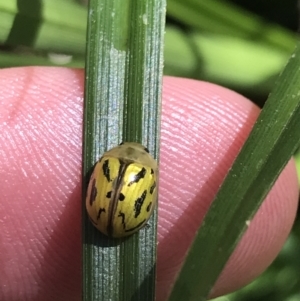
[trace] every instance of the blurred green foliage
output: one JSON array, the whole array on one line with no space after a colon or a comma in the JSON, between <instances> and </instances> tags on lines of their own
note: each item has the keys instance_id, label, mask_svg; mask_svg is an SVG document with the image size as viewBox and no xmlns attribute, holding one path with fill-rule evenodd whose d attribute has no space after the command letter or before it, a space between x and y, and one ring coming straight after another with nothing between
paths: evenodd
<instances>
[{"instance_id":1,"label":"blurred green foliage","mask_svg":"<svg viewBox=\"0 0 300 301\"><path fill-rule=\"evenodd\" d=\"M274 22L276 7L279 16L285 13L285 19L295 19L295 3L290 2L289 10L286 4L284 12L278 1L272 1L271 10L264 11L263 17L225 0L168 0L166 33L165 40L165 74L206 80L224 85L251 97L257 104L262 104L273 84L276 77L294 48L296 37L295 32ZM48 1L34 0L12 1L0 0L0 52L0 67L12 66L62 64L48 57L49 52L68 54L73 56L74 61L68 62L66 66L84 67L84 60L86 21L86 7L78 1L66 0L54 0ZM272 18L267 16L268 11L272 12Z\"/></svg>"}]
</instances>

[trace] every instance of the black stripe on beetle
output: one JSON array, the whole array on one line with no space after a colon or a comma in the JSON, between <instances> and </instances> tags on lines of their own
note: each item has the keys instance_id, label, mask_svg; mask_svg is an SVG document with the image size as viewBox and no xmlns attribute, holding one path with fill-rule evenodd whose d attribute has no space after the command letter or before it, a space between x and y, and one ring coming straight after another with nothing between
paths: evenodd
<instances>
[{"instance_id":1,"label":"black stripe on beetle","mask_svg":"<svg viewBox=\"0 0 300 301\"><path fill-rule=\"evenodd\" d=\"M144 149L148 154L149 152L148 148L144 147Z\"/></svg>"},{"instance_id":2,"label":"black stripe on beetle","mask_svg":"<svg viewBox=\"0 0 300 301\"><path fill-rule=\"evenodd\" d=\"M150 202L147 207L146 210L148 213L150 211L152 206L152 202Z\"/></svg>"},{"instance_id":3,"label":"black stripe on beetle","mask_svg":"<svg viewBox=\"0 0 300 301\"><path fill-rule=\"evenodd\" d=\"M109 198L110 200L112 193L112 191L109 191L108 193L107 191L106 198Z\"/></svg>"},{"instance_id":4,"label":"black stripe on beetle","mask_svg":"<svg viewBox=\"0 0 300 301\"><path fill-rule=\"evenodd\" d=\"M122 221L123 229L125 229L125 214L120 211L118 217L121 217Z\"/></svg>"},{"instance_id":5,"label":"black stripe on beetle","mask_svg":"<svg viewBox=\"0 0 300 301\"><path fill-rule=\"evenodd\" d=\"M112 181L111 180L110 175L109 160L107 160L109 159L105 160L102 167L104 176L105 176L108 182Z\"/></svg>"},{"instance_id":6,"label":"black stripe on beetle","mask_svg":"<svg viewBox=\"0 0 300 301\"><path fill-rule=\"evenodd\" d=\"M123 176L126 166L126 163L125 165L122 159L119 159L119 165L120 163L119 167L118 176L118 181L120 181L120 180Z\"/></svg>"},{"instance_id":7,"label":"black stripe on beetle","mask_svg":"<svg viewBox=\"0 0 300 301\"><path fill-rule=\"evenodd\" d=\"M104 212L106 212L105 208L100 208L98 212L97 219L98 220L99 219L102 212L106 213Z\"/></svg>"},{"instance_id":8,"label":"black stripe on beetle","mask_svg":"<svg viewBox=\"0 0 300 301\"><path fill-rule=\"evenodd\" d=\"M153 193L156 187L156 183L155 181L151 187L150 188L150 192L149 190L150 194L154 194Z\"/></svg>"},{"instance_id":9,"label":"black stripe on beetle","mask_svg":"<svg viewBox=\"0 0 300 301\"><path fill-rule=\"evenodd\" d=\"M132 181L128 183L128 186L130 186L135 183L136 183L140 182L138 181L144 178L146 174L146 169L143 167L134 177Z\"/></svg>"},{"instance_id":10,"label":"black stripe on beetle","mask_svg":"<svg viewBox=\"0 0 300 301\"><path fill-rule=\"evenodd\" d=\"M122 193L120 193L119 196L119 201L124 201L125 197L126 196Z\"/></svg>"},{"instance_id":11,"label":"black stripe on beetle","mask_svg":"<svg viewBox=\"0 0 300 301\"><path fill-rule=\"evenodd\" d=\"M134 206L135 215L133 216L136 218L140 215L141 209L146 197L147 193L147 191L145 190L140 197L136 199Z\"/></svg>"},{"instance_id":12,"label":"black stripe on beetle","mask_svg":"<svg viewBox=\"0 0 300 301\"><path fill-rule=\"evenodd\" d=\"M97 189L95 183L96 185L96 181L97 180L93 179L91 192L90 197L89 203L91 207L96 198L97 194Z\"/></svg>"},{"instance_id":13,"label":"black stripe on beetle","mask_svg":"<svg viewBox=\"0 0 300 301\"><path fill-rule=\"evenodd\" d=\"M151 167L151 174L154 174L154 171Z\"/></svg>"}]
</instances>

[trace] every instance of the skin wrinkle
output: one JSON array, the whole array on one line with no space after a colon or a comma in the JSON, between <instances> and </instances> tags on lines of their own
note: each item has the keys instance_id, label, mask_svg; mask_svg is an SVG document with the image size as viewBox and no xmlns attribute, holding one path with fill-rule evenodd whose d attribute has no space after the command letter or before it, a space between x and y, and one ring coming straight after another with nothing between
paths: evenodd
<instances>
[{"instance_id":1,"label":"skin wrinkle","mask_svg":"<svg viewBox=\"0 0 300 301\"><path fill-rule=\"evenodd\" d=\"M81 290L81 224L81 159L83 74L80 70L60 68L17 68L0 70L0 91L6 91L10 98L0 98L0 108L5 107L0 113L0 131L8 134L0 135L0 141L5 159L0 162L0 170L10 181L2 181L7 198L0 201L0 254L0 300L9 301L51 301L80 300ZM257 108L243 97L227 89L207 83L177 78L164 78L161 160L160 203L158 232L158 264L157 301L165 301L170 287L196 230L237 152L247 136L258 113ZM298 189L294 166L291 162L275 191L264 204L256 218L251 223L249 229L220 279L215 290L218 294L245 284L263 270L277 253L289 232L296 210ZM23 111L14 123L2 122L7 120L6 108L21 100L19 95L26 95L25 104L20 106L20 110L31 110L30 115ZM4 261L10 264L4 278L1 268ZM27 141L31 148L18 149L18 143ZM24 92L31 84L35 86L33 96ZM24 141L19 136L20 128L26 137ZM17 171L21 163L26 174ZM3 213L10 218L1 222ZM280 203L286 193L285 206ZM16 155L20 160L14 161ZM9 84L9 90L5 88Z\"/></svg>"}]
</instances>

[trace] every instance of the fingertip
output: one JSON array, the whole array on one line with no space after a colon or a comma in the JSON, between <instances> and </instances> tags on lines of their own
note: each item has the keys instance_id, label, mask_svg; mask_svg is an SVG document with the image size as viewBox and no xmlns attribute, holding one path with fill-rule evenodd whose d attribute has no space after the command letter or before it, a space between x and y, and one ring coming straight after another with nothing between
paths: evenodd
<instances>
[{"instance_id":1,"label":"fingertip","mask_svg":"<svg viewBox=\"0 0 300 301\"><path fill-rule=\"evenodd\" d=\"M39 292L54 292L59 301L68 297L76 301L80 294L80 224L81 197L80 193L83 85L84 79L82 70L58 68L20 68L0 70L0 89L5 92L0 99L0 129L3 134L1 142L3 155L1 167L5 193L3 197L12 206L4 206L4 202L0 202L0 211L14 218L10 223L2 218L2 237L6 250L1 257L2 263L17 257L16 265L0 277L7 288L13 281L19 287L4 296L41 296ZM197 230L223 179L252 128L260 110L246 98L228 89L209 83L186 79L164 77L161 138L160 173L158 275L157 295L159 300L165 300L170 287ZM216 294L231 290L252 279L266 267L277 253L290 230L297 209L298 186L294 164L290 161L256 216L251 223L249 229L226 267L215 289ZM29 253L16 255L18 244L31 248ZM31 283L39 283L39 289L34 288ZM68 278L67 271L72 271L72 276ZM29 220L24 227L23 219ZM24 207L24 194L27 198ZM22 237L17 241L21 231Z\"/></svg>"},{"instance_id":2,"label":"fingertip","mask_svg":"<svg viewBox=\"0 0 300 301\"><path fill-rule=\"evenodd\" d=\"M1 215L0 219L1 229L0 238L1 246L0 300L50 300L54 294L57 300L77 300L76 296L80 296L80 245L81 193L81 168L83 72L75 69L32 67L30 68L14 68L0 70L0 90L5 92L0 95L0 118L1 170L2 184L0 208Z\"/></svg>"},{"instance_id":3,"label":"fingertip","mask_svg":"<svg viewBox=\"0 0 300 301\"><path fill-rule=\"evenodd\" d=\"M244 97L228 89L212 84L193 80L168 77L164 79L164 92L160 162L159 237L158 260L158 300L166 300L168 290L165 287L170 287L182 263L187 250L192 242L196 231L199 227L225 176L250 132L259 114L259 108ZM292 226L297 208L298 192L298 185L294 165L292 160L285 169L253 220L247 232L221 276L214 290L214 295L218 295L235 289L249 282L266 268L278 253ZM284 210L282 206L282 198L286 199Z\"/></svg>"}]
</instances>

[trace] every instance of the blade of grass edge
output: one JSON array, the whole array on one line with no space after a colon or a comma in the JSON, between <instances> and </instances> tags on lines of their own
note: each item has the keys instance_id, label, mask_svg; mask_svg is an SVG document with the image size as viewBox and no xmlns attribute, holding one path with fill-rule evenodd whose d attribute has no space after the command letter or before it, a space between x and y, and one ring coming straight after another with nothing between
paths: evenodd
<instances>
[{"instance_id":1,"label":"blade of grass edge","mask_svg":"<svg viewBox=\"0 0 300 301\"><path fill-rule=\"evenodd\" d=\"M87 39L86 81L85 91L83 161L83 293L82 300L120 300L125 301L154 300L155 292L156 232L156 212L149 221L149 226L127 239L122 240L112 239L104 236L92 226L87 217L84 202L88 179L93 165L105 151L123 141L138 141L147 146L152 154L157 158L159 141L160 107L162 67L162 42L164 30L165 10L165 0L143 0L138 2L130 0L103 1L91 0L89 4Z\"/></svg>"},{"instance_id":2,"label":"blade of grass edge","mask_svg":"<svg viewBox=\"0 0 300 301\"><path fill-rule=\"evenodd\" d=\"M188 253L184 263L172 290L169 301L179 301L206 300L214 284L251 220L282 170L296 150L299 145L300 135L300 104L300 48L299 43L283 71L280 75L273 91L270 95L252 131L224 181L203 222Z\"/></svg>"}]
</instances>

